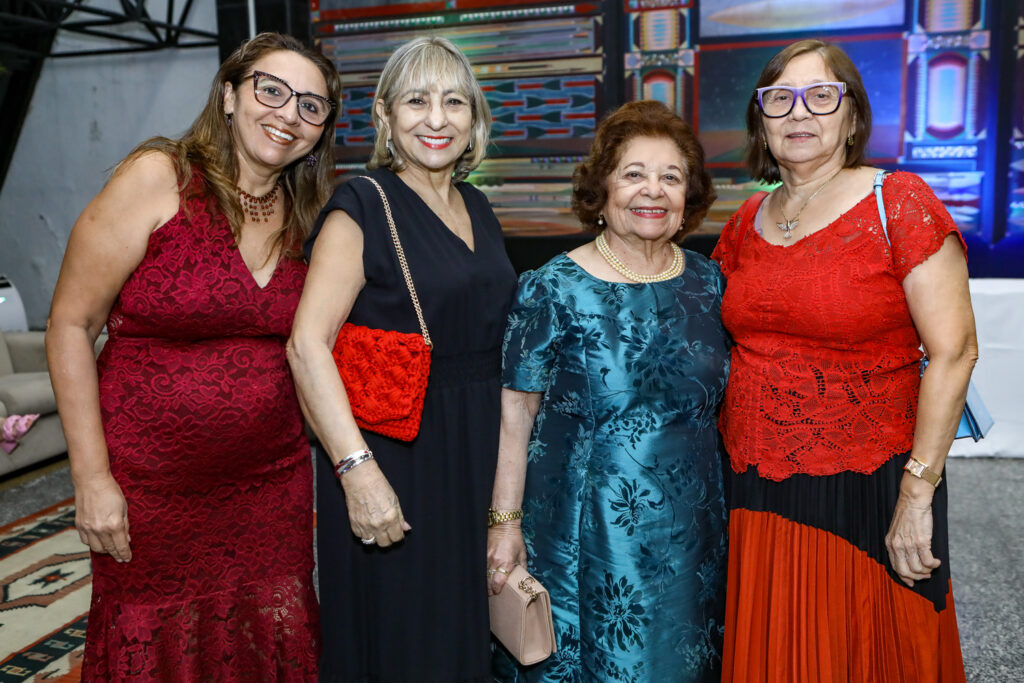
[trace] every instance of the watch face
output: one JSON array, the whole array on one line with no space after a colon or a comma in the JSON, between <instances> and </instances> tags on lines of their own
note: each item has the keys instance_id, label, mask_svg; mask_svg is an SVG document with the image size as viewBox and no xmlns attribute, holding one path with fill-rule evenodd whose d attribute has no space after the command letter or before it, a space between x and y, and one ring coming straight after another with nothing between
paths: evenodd
<instances>
[{"instance_id":1,"label":"watch face","mask_svg":"<svg viewBox=\"0 0 1024 683\"><path fill-rule=\"evenodd\" d=\"M917 477L926 481L936 487L941 480L941 476L928 469L927 465L911 458L905 466L904 469Z\"/></svg>"}]
</instances>

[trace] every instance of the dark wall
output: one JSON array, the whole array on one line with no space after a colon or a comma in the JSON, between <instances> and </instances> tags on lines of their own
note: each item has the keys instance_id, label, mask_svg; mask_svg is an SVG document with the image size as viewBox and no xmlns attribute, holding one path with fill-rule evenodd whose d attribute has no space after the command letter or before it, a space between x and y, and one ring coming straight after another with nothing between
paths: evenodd
<instances>
[{"instance_id":1,"label":"dark wall","mask_svg":"<svg viewBox=\"0 0 1024 683\"><path fill-rule=\"evenodd\" d=\"M273 31L288 34L300 39L308 45L311 41L309 0L256 0L254 4L256 12L256 32ZM249 37L249 27L247 3L245 0L217 0L217 14L220 49L220 58L222 62L236 49L241 42Z\"/></svg>"}]
</instances>

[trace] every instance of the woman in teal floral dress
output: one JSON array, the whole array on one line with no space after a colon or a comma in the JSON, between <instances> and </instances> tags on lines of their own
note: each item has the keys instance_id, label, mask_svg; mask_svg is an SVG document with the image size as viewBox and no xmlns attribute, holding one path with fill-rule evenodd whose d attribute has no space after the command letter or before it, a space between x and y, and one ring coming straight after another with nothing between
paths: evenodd
<instances>
[{"instance_id":1,"label":"woman in teal floral dress","mask_svg":"<svg viewBox=\"0 0 1024 683\"><path fill-rule=\"evenodd\" d=\"M513 564L527 565L551 594L558 652L540 664L521 668L503 651L495 658L496 675L505 681L715 681L719 680L726 551L726 520L716 413L728 377L729 343L719 315L724 281L716 265L701 255L680 249L676 243L699 225L715 195L703 165L704 153L688 126L662 104L646 101L627 104L601 123L588 159L576 171L573 208L583 225L598 233L597 239L522 276L505 337L501 440L492 504L487 560L490 593L499 593Z\"/></svg>"}]
</instances>

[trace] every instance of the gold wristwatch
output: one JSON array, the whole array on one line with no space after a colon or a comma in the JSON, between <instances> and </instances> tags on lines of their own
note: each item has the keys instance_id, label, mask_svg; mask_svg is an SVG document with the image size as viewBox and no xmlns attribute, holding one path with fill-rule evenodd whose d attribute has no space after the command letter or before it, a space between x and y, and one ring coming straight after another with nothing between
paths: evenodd
<instances>
[{"instance_id":1,"label":"gold wristwatch","mask_svg":"<svg viewBox=\"0 0 1024 683\"><path fill-rule=\"evenodd\" d=\"M912 456L905 465L904 469L915 477L922 479L935 487L937 487L943 478L930 468L923 462Z\"/></svg>"},{"instance_id":2,"label":"gold wristwatch","mask_svg":"<svg viewBox=\"0 0 1024 683\"><path fill-rule=\"evenodd\" d=\"M488 522L487 524L489 528L501 523L522 519L523 515L522 509L504 511L500 511L493 508L489 508L487 518Z\"/></svg>"}]
</instances>

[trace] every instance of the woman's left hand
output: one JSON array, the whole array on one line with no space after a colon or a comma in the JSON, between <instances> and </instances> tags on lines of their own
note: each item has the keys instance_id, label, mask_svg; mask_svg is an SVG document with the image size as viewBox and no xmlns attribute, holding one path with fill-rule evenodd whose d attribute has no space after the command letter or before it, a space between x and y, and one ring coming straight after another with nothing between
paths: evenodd
<instances>
[{"instance_id":1,"label":"woman's left hand","mask_svg":"<svg viewBox=\"0 0 1024 683\"><path fill-rule=\"evenodd\" d=\"M931 572L940 566L941 561L933 556L931 549L933 522L931 501L934 490L931 485L909 475L904 475L904 479L894 511L892 521L885 540L892 567L907 586L913 587L915 581L931 578Z\"/></svg>"}]
</instances>

